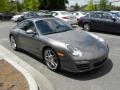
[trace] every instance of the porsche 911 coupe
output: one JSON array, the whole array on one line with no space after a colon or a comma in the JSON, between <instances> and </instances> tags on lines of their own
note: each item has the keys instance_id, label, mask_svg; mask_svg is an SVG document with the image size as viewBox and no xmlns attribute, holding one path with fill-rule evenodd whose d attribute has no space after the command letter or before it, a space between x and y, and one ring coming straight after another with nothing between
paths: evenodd
<instances>
[{"instance_id":1,"label":"porsche 911 coupe","mask_svg":"<svg viewBox=\"0 0 120 90\"><path fill-rule=\"evenodd\" d=\"M28 52L29 52L34 55L35 55L45 61L46 64L49 69L53 71L65 70L71 72L83 72L95 69L103 65L107 59L108 58L109 50L107 43L101 38L91 33L85 31L79 30L75 30L68 24L62 20L59 20L61 19L50 17L52 18L37 18L27 19L19 23L11 30L9 35L11 46L14 50L23 49Z\"/></svg>"}]
</instances>

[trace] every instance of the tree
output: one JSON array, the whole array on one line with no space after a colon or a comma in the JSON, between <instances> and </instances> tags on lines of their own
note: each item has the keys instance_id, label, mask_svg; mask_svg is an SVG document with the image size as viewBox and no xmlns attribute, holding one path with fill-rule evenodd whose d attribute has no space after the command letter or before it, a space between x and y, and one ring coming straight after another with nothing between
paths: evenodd
<instances>
[{"instance_id":1,"label":"tree","mask_svg":"<svg viewBox=\"0 0 120 90\"><path fill-rule=\"evenodd\" d=\"M39 9L46 10L65 10L66 8L65 4L69 2L66 0L39 0L40 5Z\"/></svg>"},{"instance_id":2,"label":"tree","mask_svg":"<svg viewBox=\"0 0 120 90\"><path fill-rule=\"evenodd\" d=\"M77 2L74 7L74 10L77 11L81 8L80 7Z\"/></svg>"},{"instance_id":3,"label":"tree","mask_svg":"<svg viewBox=\"0 0 120 90\"><path fill-rule=\"evenodd\" d=\"M8 12L9 10L9 0L1 0L0 3L0 12Z\"/></svg>"},{"instance_id":4,"label":"tree","mask_svg":"<svg viewBox=\"0 0 120 90\"><path fill-rule=\"evenodd\" d=\"M85 10L88 11L92 11L96 10L96 6L94 5L93 0L89 0L89 2L87 6L86 8L85 6Z\"/></svg>"},{"instance_id":5,"label":"tree","mask_svg":"<svg viewBox=\"0 0 120 90\"><path fill-rule=\"evenodd\" d=\"M108 0L100 0L99 5L99 10L108 10Z\"/></svg>"},{"instance_id":6,"label":"tree","mask_svg":"<svg viewBox=\"0 0 120 90\"><path fill-rule=\"evenodd\" d=\"M25 11L26 10L30 10L37 11L39 6L39 1L37 0L24 0L23 4L24 6Z\"/></svg>"}]
</instances>

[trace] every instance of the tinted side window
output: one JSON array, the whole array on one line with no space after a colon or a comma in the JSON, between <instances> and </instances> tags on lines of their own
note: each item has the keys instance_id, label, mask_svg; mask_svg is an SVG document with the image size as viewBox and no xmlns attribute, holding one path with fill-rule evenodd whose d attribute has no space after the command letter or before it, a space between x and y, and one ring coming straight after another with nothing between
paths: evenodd
<instances>
[{"instance_id":1,"label":"tinted side window","mask_svg":"<svg viewBox=\"0 0 120 90\"><path fill-rule=\"evenodd\" d=\"M86 14L85 18L86 17L89 18L90 16L90 14Z\"/></svg>"},{"instance_id":2,"label":"tinted side window","mask_svg":"<svg viewBox=\"0 0 120 90\"><path fill-rule=\"evenodd\" d=\"M29 29L34 27L34 25L32 21L27 20L24 22L24 26L23 30L25 30L25 31Z\"/></svg>"},{"instance_id":3,"label":"tinted side window","mask_svg":"<svg viewBox=\"0 0 120 90\"><path fill-rule=\"evenodd\" d=\"M76 13L76 15L79 15L79 13Z\"/></svg>"},{"instance_id":4,"label":"tinted side window","mask_svg":"<svg viewBox=\"0 0 120 90\"><path fill-rule=\"evenodd\" d=\"M18 28L20 29L24 29L24 21L23 21L18 24L17 25Z\"/></svg>"},{"instance_id":5,"label":"tinted side window","mask_svg":"<svg viewBox=\"0 0 120 90\"><path fill-rule=\"evenodd\" d=\"M27 21L23 21L17 25L18 28L24 30L25 31L29 29L34 27L34 25L32 21L26 20Z\"/></svg>"},{"instance_id":6,"label":"tinted side window","mask_svg":"<svg viewBox=\"0 0 120 90\"><path fill-rule=\"evenodd\" d=\"M47 22L40 20L42 21L38 21L37 20L36 25L39 31L43 34L45 34L51 32L52 30L49 26Z\"/></svg>"},{"instance_id":7,"label":"tinted side window","mask_svg":"<svg viewBox=\"0 0 120 90\"><path fill-rule=\"evenodd\" d=\"M27 13L25 14L24 15L25 18L29 17L29 13Z\"/></svg>"},{"instance_id":8,"label":"tinted side window","mask_svg":"<svg viewBox=\"0 0 120 90\"><path fill-rule=\"evenodd\" d=\"M92 13L90 16L94 18L102 18L102 13Z\"/></svg>"},{"instance_id":9,"label":"tinted side window","mask_svg":"<svg viewBox=\"0 0 120 90\"><path fill-rule=\"evenodd\" d=\"M111 19L113 17L111 15L107 13L103 13L103 18L106 19Z\"/></svg>"},{"instance_id":10,"label":"tinted side window","mask_svg":"<svg viewBox=\"0 0 120 90\"><path fill-rule=\"evenodd\" d=\"M95 18L102 18L102 14L100 13L96 13L95 16Z\"/></svg>"},{"instance_id":11,"label":"tinted side window","mask_svg":"<svg viewBox=\"0 0 120 90\"><path fill-rule=\"evenodd\" d=\"M94 17L94 13L90 13L90 17L94 18L92 17Z\"/></svg>"},{"instance_id":12,"label":"tinted side window","mask_svg":"<svg viewBox=\"0 0 120 90\"><path fill-rule=\"evenodd\" d=\"M53 11L52 16L57 16L59 14L54 12Z\"/></svg>"}]
</instances>

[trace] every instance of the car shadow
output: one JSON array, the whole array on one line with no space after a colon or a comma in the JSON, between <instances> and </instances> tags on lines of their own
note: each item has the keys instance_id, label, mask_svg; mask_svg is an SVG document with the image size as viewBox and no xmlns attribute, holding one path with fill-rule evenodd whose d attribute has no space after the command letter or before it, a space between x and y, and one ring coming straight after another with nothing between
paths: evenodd
<instances>
[{"instance_id":1,"label":"car shadow","mask_svg":"<svg viewBox=\"0 0 120 90\"><path fill-rule=\"evenodd\" d=\"M32 58L45 65L44 59L43 61L41 58L34 55L22 49L16 51L23 54L24 54Z\"/></svg>"},{"instance_id":2,"label":"car shadow","mask_svg":"<svg viewBox=\"0 0 120 90\"><path fill-rule=\"evenodd\" d=\"M57 73L60 74L69 78L71 78L77 80L82 80L83 81L90 80L94 79L99 78L107 74L112 70L113 66L113 64L111 60L109 59L108 59L103 66L94 70L86 72L80 73L73 73L64 71Z\"/></svg>"},{"instance_id":3,"label":"car shadow","mask_svg":"<svg viewBox=\"0 0 120 90\"><path fill-rule=\"evenodd\" d=\"M62 70L59 72L56 73L59 74L63 76L77 80L82 80L83 81L90 80L94 79L99 78L107 74L112 70L113 66L112 60L110 59L106 60L106 61L102 67L95 69L91 71L79 73L75 73L69 72ZM36 60L44 65L45 65L45 62L41 59L38 57L37 57L34 55L24 50L19 50L18 52L25 54Z\"/></svg>"},{"instance_id":4,"label":"car shadow","mask_svg":"<svg viewBox=\"0 0 120 90\"><path fill-rule=\"evenodd\" d=\"M111 35L120 36L120 33L114 32L101 31L96 31L98 30L94 31L96 30L92 31L94 30L89 31L92 32L104 34L108 34Z\"/></svg>"}]
</instances>

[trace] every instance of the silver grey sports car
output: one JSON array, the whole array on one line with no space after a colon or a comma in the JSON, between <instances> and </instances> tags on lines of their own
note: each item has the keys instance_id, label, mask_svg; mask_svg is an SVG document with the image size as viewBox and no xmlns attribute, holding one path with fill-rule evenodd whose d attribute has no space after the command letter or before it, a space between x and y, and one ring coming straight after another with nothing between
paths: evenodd
<instances>
[{"instance_id":1,"label":"silver grey sports car","mask_svg":"<svg viewBox=\"0 0 120 90\"><path fill-rule=\"evenodd\" d=\"M107 43L101 38L91 33L80 30L75 30L68 24L60 19L51 17L52 18L41 18L43 19L38 18L34 18L25 20L17 24L17 26L12 29L9 35L11 45L14 50L23 49L41 58L44 60L48 68L53 71L57 71L61 69L64 70L72 72L83 72L87 71L92 70L101 66L102 66L107 59L108 57L109 49Z\"/></svg>"}]
</instances>

